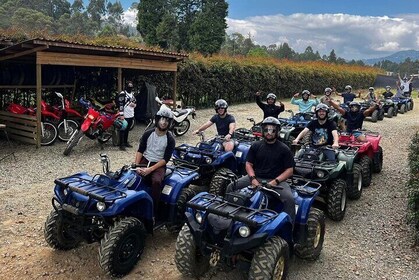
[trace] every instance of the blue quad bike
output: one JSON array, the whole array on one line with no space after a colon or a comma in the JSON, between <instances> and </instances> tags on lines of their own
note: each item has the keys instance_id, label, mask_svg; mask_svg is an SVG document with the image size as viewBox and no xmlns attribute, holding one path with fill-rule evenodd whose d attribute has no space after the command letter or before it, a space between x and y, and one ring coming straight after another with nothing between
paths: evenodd
<instances>
[{"instance_id":1,"label":"blue quad bike","mask_svg":"<svg viewBox=\"0 0 419 280\"><path fill-rule=\"evenodd\" d=\"M369 117L371 121L372 122L376 123L377 121L381 121L384 119L385 113L385 109L383 105L383 103L379 102L380 103L376 103L376 107ZM364 110L369 109L372 103L371 101L363 101L365 102L360 102L361 106L361 110Z\"/></svg>"},{"instance_id":2,"label":"blue quad bike","mask_svg":"<svg viewBox=\"0 0 419 280\"><path fill-rule=\"evenodd\" d=\"M398 112L402 114L406 113L408 111L413 109L414 105L413 99L410 97L402 98L396 97L394 97L391 99L395 102L397 102L398 108Z\"/></svg>"},{"instance_id":3,"label":"blue quad bike","mask_svg":"<svg viewBox=\"0 0 419 280\"><path fill-rule=\"evenodd\" d=\"M322 211L311 206L319 192L320 184L298 179L289 180L294 195L296 216L294 223L288 214L283 211L283 206L278 198L279 194L275 191L275 187L271 187L264 183L260 186L255 188L245 188L226 194L225 198L207 193L200 193L187 203L187 222L179 233L176 244L175 261L177 268L182 274L194 277L199 277L208 271L210 267L219 265L225 267L238 268L248 273L248 279L283 279L287 277L290 255L294 253L301 258L309 260L317 260L322 250L325 232L325 217Z\"/></svg>"},{"instance_id":4,"label":"blue quad bike","mask_svg":"<svg viewBox=\"0 0 419 280\"><path fill-rule=\"evenodd\" d=\"M199 175L193 180L192 184L199 186L201 191L206 191L218 195L224 195L227 185L239 176L246 174L245 167L246 158L252 142L247 140L235 141L235 146L233 151L224 151L223 145L224 137L216 136L207 140L204 139L204 134L200 132L201 140L196 146L187 144L183 144L175 148L173 155L174 162L187 166L192 169L196 169Z\"/></svg>"},{"instance_id":5,"label":"blue quad bike","mask_svg":"<svg viewBox=\"0 0 419 280\"><path fill-rule=\"evenodd\" d=\"M62 250L69 250L75 248L83 241L88 243L99 242L99 263L102 269L111 276L120 277L130 272L139 260L145 245L146 233L151 233L161 226L179 224L179 229L185 221L184 212L186 208L186 203L190 198L182 197L182 191L189 188L190 183L199 176L196 170L178 165L168 165L165 177L162 183L158 213L153 213L153 201L151 194L150 183L135 171L137 166L125 166L114 172L109 171L110 165L109 157L102 154L101 158L103 166L104 174L97 174L93 176L83 172L55 180L54 195L52 202L53 209L45 221L44 236L48 245L55 249Z\"/></svg>"},{"instance_id":6,"label":"blue quad bike","mask_svg":"<svg viewBox=\"0 0 419 280\"><path fill-rule=\"evenodd\" d=\"M295 162L294 173L295 176L300 176L304 178L321 184L320 193L316 200L321 201L323 206L326 205L326 209L319 207L327 212L328 216L333 220L338 221L343 220L346 210L347 197L351 199L359 199L362 194L362 187L363 181L362 172L362 168L360 164L355 162L358 150L358 147L346 147L335 150L327 146L320 148L307 145L303 145L294 158ZM323 152L323 148L333 152L336 160L332 161L328 161Z\"/></svg>"}]
</instances>

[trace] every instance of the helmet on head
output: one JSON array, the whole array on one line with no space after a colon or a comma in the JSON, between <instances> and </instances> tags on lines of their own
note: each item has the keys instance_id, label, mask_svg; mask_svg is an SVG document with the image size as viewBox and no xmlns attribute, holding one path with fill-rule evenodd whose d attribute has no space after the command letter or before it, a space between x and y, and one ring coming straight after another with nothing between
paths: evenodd
<instances>
[{"instance_id":1,"label":"helmet on head","mask_svg":"<svg viewBox=\"0 0 419 280\"><path fill-rule=\"evenodd\" d=\"M409 78L405 75L403 78L404 81L407 81L408 79Z\"/></svg>"},{"instance_id":2,"label":"helmet on head","mask_svg":"<svg viewBox=\"0 0 419 280\"><path fill-rule=\"evenodd\" d=\"M302 98L304 99L308 99L310 96L311 95L310 91L306 90L303 90L302 94Z\"/></svg>"},{"instance_id":3,"label":"helmet on head","mask_svg":"<svg viewBox=\"0 0 419 280\"><path fill-rule=\"evenodd\" d=\"M374 91L374 87L369 87L369 91Z\"/></svg>"},{"instance_id":4,"label":"helmet on head","mask_svg":"<svg viewBox=\"0 0 419 280\"><path fill-rule=\"evenodd\" d=\"M114 121L114 125L116 129L121 130L123 130L127 129L128 123L125 119L118 119Z\"/></svg>"},{"instance_id":5,"label":"helmet on head","mask_svg":"<svg viewBox=\"0 0 419 280\"><path fill-rule=\"evenodd\" d=\"M221 108L225 109L225 111L227 111L228 105L228 103L223 99L218 99L215 103L215 110L218 114L217 110Z\"/></svg>"},{"instance_id":6,"label":"helmet on head","mask_svg":"<svg viewBox=\"0 0 419 280\"><path fill-rule=\"evenodd\" d=\"M263 132L263 130L267 125L271 125L276 126L276 138L279 134L279 132L281 128L281 124L279 120L277 118L273 117L268 117L264 119L261 124L262 130ZM262 133L263 137L265 137L264 135L266 134Z\"/></svg>"},{"instance_id":7,"label":"helmet on head","mask_svg":"<svg viewBox=\"0 0 419 280\"><path fill-rule=\"evenodd\" d=\"M356 107L357 107L357 110L355 111L359 111L361 107L361 104L360 103L356 101L353 101L349 103L349 108Z\"/></svg>"},{"instance_id":8,"label":"helmet on head","mask_svg":"<svg viewBox=\"0 0 419 280\"><path fill-rule=\"evenodd\" d=\"M273 99L275 101L277 97L276 96L274 93L269 93L266 98L268 100L269 99Z\"/></svg>"},{"instance_id":9,"label":"helmet on head","mask_svg":"<svg viewBox=\"0 0 419 280\"><path fill-rule=\"evenodd\" d=\"M329 107L325 104L323 103L321 103L317 105L315 109L315 113L318 119L320 119L318 115L318 113L321 109L322 110L326 112L326 114L325 118L321 119L322 120L326 119L328 115L329 111Z\"/></svg>"},{"instance_id":10,"label":"helmet on head","mask_svg":"<svg viewBox=\"0 0 419 280\"><path fill-rule=\"evenodd\" d=\"M384 87L387 89L385 90L390 90L392 88L389 86Z\"/></svg>"},{"instance_id":11,"label":"helmet on head","mask_svg":"<svg viewBox=\"0 0 419 280\"><path fill-rule=\"evenodd\" d=\"M330 95L332 93L332 89L328 87L327 88L326 87L324 91L326 95Z\"/></svg>"},{"instance_id":12,"label":"helmet on head","mask_svg":"<svg viewBox=\"0 0 419 280\"><path fill-rule=\"evenodd\" d=\"M173 121L173 114L170 109L163 107L165 108L160 108L160 110L156 113L155 118L155 123L158 128L160 128L159 125L159 121L163 118L167 119L169 123L168 124L167 128L169 128L171 125Z\"/></svg>"},{"instance_id":13,"label":"helmet on head","mask_svg":"<svg viewBox=\"0 0 419 280\"><path fill-rule=\"evenodd\" d=\"M350 85L346 85L345 88L345 90L352 90L352 87Z\"/></svg>"}]
</instances>

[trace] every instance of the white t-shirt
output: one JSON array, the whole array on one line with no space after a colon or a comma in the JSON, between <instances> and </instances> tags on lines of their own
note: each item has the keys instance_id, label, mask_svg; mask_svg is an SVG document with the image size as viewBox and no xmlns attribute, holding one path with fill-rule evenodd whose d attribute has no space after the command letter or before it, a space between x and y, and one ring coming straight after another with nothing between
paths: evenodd
<instances>
[{"instance_id":1,"label":"white t-shirt","mask_svg":"<svg viewBox=\"0 0 419 280\"><path fill-rule=\"evenodd\" d=\"M409 92L409 86L410 82L409 81L403 82L405 81L401 79L400 82L400 88L401 88L403 92Z\"/></svg>"},{"instance_id":2,"label":"white t-shirt","mask_svg":"<svg viewBox=\"0 0 419 280\"><path fill-rule=\"evenodd\" d=\"M132 92L130 93L129 93L125 91L126 97L125 99L126 101L124 108L124 117L127 118L133 118L134 116L134 110L135 106L133 107L130 105L135 104L136 100Z\"/></svg>"}]
</instances>

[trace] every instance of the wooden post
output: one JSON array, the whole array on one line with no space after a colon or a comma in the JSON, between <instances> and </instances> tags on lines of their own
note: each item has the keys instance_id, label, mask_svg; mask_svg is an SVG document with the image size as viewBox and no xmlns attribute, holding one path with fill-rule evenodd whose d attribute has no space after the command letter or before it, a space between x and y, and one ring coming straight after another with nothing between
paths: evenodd
<instances>
[{"instance_id":1,"label":"wooden post","mask_svg":"<svg viewBox=\"0 0 419 280\"><path fill-rule=\"evenodd\" d=\"M42 64L37 63L36 66L36 109L37 107L36 113L37 123L36 146L38 149L41 145L41 117L41 109L42 89L41 90L42 82L42 75L41 77L42 71Z\"/></svg>"},{"instance_id":2,"label":"wooden post","mask_svg":"<svg viewBox=\"0 0 419 280\"><path fill-rule=\"evenodd\" d=\"M172 98L173 100L173 108L176 109L177 105L176 103L177 99L176 100L177 86L177 71L174 72L173 90Z\"/></svg>"},{"instance_id":3,"label":"wooden post","mask_svg":"<svg viewBox=\"0 0 419 280\"><path fill-rule=\"evenodd\" d=\"M118 68L117 79L118 82L117 87L118 95L122 90L122 68Z\"/></svg>"}]
</instances>

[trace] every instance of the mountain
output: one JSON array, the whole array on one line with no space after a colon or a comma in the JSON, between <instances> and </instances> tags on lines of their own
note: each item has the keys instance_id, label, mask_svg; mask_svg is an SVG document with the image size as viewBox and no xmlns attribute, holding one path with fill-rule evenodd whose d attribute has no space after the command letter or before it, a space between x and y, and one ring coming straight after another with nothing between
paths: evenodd
<instances>
[{"instance_id":1,"label":"mountain","mask_svg":"<svg viewBox=\"0 0 419 280\"><path fill-rule=\"evenodd\" d=\"M406 58L410 58L412 61L419 60L419 51L413 50L408 50L404 51L400 51L389 56L379 58L367 59L362 60L365 64L372 65L380 61L388 60L393 62L398 63L404 62Z\"/></svg>"}]
</instances>

